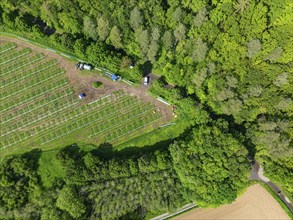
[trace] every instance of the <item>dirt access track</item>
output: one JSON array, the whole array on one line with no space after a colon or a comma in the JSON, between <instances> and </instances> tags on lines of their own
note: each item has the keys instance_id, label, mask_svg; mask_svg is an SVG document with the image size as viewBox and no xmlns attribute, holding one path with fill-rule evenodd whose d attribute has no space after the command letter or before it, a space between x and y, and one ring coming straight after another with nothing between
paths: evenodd
<instances>
[{"instance_id":1,"label":"dirt access track","mask_svg":"<svg viewBox=\"0 0 293 220\"><path fill-rule=\"evenodd\" d=\"M238 198L232 204L226 205L221 206L217 208L200 208L192 210L172 219L177 220L214 220L218 219L225 220L231 219L229 220L239 220L243 219L248 220L289 220L290 218L278 203L260 184L256 184L249 187L245 193Z\"/></svg>"},{"instance_id":2,"label":"dirt access track","mask_svg":"<svg viewBox=\"0 0 293 220\"><path fill-rule=\"evenodd\" d=\"M75 68L75 62L56 53L48 49L41 48L30 43L13 37L0 36L0 43L5 42L15 42L19 48L31 48L33 52L43 53L46 57L58 60L58 65L63 68L64 68L70 82L74 89L76 97L81 93L85 93L86 97L85 102L90 102L107 95L113 92L118 90L122 90L131 95L136 96L140 98L146 102L151 103L155 106L157 110L161 112L164 117L164 121L169 121L173 118L172 113L172 108L169 106L159 101L147 94L148 86L143 85L143 83L138 87L134 87L129 85L122 82L116 82L112 81L108 78L101 75L97 70L89 71L85 70L81 71ZM104 83L104 87L100 89L96 89L92 87L92 83L98 81Z\"/></svg>"}]
</instances>

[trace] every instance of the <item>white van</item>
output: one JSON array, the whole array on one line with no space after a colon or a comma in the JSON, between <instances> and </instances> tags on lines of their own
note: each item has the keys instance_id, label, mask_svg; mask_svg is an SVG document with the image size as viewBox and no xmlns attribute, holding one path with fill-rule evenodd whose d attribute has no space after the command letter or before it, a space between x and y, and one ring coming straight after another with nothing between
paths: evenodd
<instances>
[{"instance_id":1,"label":"white van","mask_svg":"<svg viewBox=\"0 0 293 220\"><path fill-rule=\"evenodd\" d=\"M94 68L92 66L88 64L84 64L83 67L84 69L88 70L92 70Z\"/></svg>"},{"instance_id":2,"label":"white van","mask_svg":"<svg viewBox=\"0 0 293 220\"><path fill-rule=\"evenodd\" d=\"M145 77L144 78L144 85L148 85L149 81L149 77L147 76Z\"/></svg>"}]
</instances>

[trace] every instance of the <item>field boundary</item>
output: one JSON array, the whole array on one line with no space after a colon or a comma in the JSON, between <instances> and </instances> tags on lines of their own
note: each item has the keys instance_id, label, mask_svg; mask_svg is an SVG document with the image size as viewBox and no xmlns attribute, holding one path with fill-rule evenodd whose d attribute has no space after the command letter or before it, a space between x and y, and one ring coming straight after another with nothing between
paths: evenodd
<instances>
[{"instance_id":1,"label":"field boundary","mask_svg":"<svg viewBox=\"0 0 293 220\"><path fill-rule=\"evenodd\" d=\"M259 180L256 180L257 184L258 183L266 189L269 193L269 194L273 196L273 197L279 204L288 215L289 217L293 219L293 214L290 210L288 206L284 203L282 199L278 197L278 195L265 183Z\"/></svg>"},{"instance_id":2,"label":"field boundary","mask_svg":"<svg viewBox=\"0 0 293 220\"><path fill-rule=\"evenodd\" d=\"M273 196L273 197L287 214L288 214L289 217L293 219L293 214L289 208L283 201L281 198L279 198L277 194L271 189L269 185L260 180L250 180L251 184L252 185L256 184L260 184L269 194ZM153 220L162 220L169 219L172 217L176 216L192 209L196 207L195 203L193 206L189 206L191 204L187 204L184 206L178 211L174 213L165 213L160 215L150 219ZM187 206L189 207L186 208L184 207Z\"/></svg>"},{"instance_id":3,"label":"field boundary","mask_svg":"<svg viewBox=\"0 0 293 220\"><path fill-rule=\"evenodd\" d=\"M289 199L279 187L268 178L264 176L263 172L264 172L262 167L255 159L251 167L250 175L249 179L253 181L256 180L256 181L260 181L263 183L272 190L282 202L290 211L293 215L293 205Z\"/></svg>"},{"instance_id":4,"label":"field boundary","mask_svg":"<svg viewBox=\"0 0 293 220\"><path fill-rule=\"evenodd\" d=\"M196 204L194 203L191 203L187 204L180 208L180 209L173 213L165 213L153 218L150 219L152 220L163 220L168 219L172 217L176 216L196 207Z\"/></svg>"}]
</instances>

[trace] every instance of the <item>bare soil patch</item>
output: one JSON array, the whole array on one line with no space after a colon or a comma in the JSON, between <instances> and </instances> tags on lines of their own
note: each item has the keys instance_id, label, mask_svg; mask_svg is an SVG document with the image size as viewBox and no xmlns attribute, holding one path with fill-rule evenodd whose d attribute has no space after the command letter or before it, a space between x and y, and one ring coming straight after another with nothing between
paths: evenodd
<instances>
[{"instance_id":1,"label":"bare soil patch","mask_svg":"<svg viewBox=\"0 0 293 220\"><path fill-rule=\"evenodd\" d=\"M57 59L59 62L59 66L64 68L70 82L70 84L74 87L76 98L81 93L85 93L86 97L85 102L90 102L118 90L122 90L126 92L130 95L134 95L137 96L146 102L152 103L162 114L164 121L168 121L172 119L172 108L155 99L147 94L147 90L148 86L141 85L140 87L136 88L128 85L122 82L115 82L110 80L110 79L100 75L97 71L88 72L86 71L81 71L75 68L75 64L73 61L66 58L49 50L44 49L27 42L19 40L19 39L2 36L1 35L0 42L16 42L18 47L24 47L31 48L35 52L43 53L45 55L50 58ZM104 87L100 89L96 89L92 87L92 83L98 81L104 83Z\"/></svg>"},{"instance_id":2,"label":"bare soil patch","mask_svg":"<svg viewBox=\"0 0 293 220\"><path fill-rule=\"evenodd\" d=\"M186 220L193 219L191 220L207 219L211 220L220 219L229 219L238 220L243 219L272 220L286 220L290 218L274 198L260 185L256 184L249 187L243 195L236 199L236 201L229 205L224 205L220 207L216 208L201 208L195 209L179 216L173 219L180 220Z\"/></svg>"}]
</instances>

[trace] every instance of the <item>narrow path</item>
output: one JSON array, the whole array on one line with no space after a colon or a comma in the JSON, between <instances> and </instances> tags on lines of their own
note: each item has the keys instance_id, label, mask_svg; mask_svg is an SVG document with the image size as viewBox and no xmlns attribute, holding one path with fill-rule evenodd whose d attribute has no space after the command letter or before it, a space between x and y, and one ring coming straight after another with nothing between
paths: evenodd
<instances>
[{"instance_id":1,"label":"narrow path","mask_svg":"<svg viewBox=\"0 0 293 220\"><path fill-rule=\"evenodd\" d=\"M179 214L195 207L196 205L193 203L189 204L187 204L180 208L180 209L173 213L165 213L159 216L153 218L150 220L162 220L167 219Z\"/></svg>"},{"instance_id":2,"label":"narrow path","mask_svg":"<svg viewBox=\"0 0 293 220\"><path fill-rule=\"evenodd\" d=\"M279 197L287 206L293 214L293 205L291 201L289 199L281 190L276 184L270 181L270 179L269 179L263 175L263 169L259 164L257 161L255 161L250 172L250 175L249 180L258 180L263 182L269 186Z\"/></svg>"}]
</instances>

